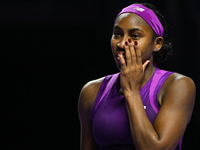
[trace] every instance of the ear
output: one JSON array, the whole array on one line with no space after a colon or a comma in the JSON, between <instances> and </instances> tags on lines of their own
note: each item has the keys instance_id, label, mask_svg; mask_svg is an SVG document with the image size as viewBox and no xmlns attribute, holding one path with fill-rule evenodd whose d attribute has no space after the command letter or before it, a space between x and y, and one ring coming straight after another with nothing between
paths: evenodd
<instances>
[{"instance_id":1,"label":"ear","mask_svg":"<svg viewBox=\"0 0 200 150\"><path fill-rule=\"evenodd\" d=\"M162 47L164 40L164 38L162 37L157 37L154 41L154 51L153 49L154 52L159 51Z\"/></svg>"}]
</instances>

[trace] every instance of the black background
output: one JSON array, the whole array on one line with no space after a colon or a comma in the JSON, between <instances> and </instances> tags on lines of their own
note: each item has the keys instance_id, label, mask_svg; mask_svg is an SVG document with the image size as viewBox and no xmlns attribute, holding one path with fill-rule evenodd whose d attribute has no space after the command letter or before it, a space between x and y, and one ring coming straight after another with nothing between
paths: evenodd
<instances>
[{"instance_id":1,"label":"black background","mask_svg":"<svg viewBox=\"0 0 200 150\"><path fill-rule=\"evenodd\" d=\"M2 98L1 103L1 117L3 144L6 148L25 149L79 149L80 128L77 107L78 98L81 88L89 81L110 74L118 72L110 48L110 41L114 18L120 12L122 8L134 2L130 0L96 0L74 1L48 0L10 1L2 0L0 3L1 59L1 94ZM198 88L200 80L198 79L199 67L200 9L200 4L198 0L146 0L137 2L146 2L151 3L157 7L165 17L169 27L169 38L172 42L174 50L174 55L168 61L164 63L162 68L167 70L179 72L190 77L195 81L197 88L196 102L193 115L184 136L182 150L199 149L194 146L199 140L199 128L200 122L198 116L199 97Z\"/></svg>"}]
</instances>

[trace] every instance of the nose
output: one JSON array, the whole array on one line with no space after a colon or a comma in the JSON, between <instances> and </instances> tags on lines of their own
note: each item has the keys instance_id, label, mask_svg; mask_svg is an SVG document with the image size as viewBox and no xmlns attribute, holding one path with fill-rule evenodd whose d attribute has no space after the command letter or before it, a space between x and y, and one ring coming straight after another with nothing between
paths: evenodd
<instances>
[{"instance_id":1,"label":"nose","mask_svg":"<svg viewBox=\"0 0 200 150\"><path fill-rule=\"evenodd\" d=\"M124 37L120 39L121 40L117 43L117 47L121 50L124 50L125 48L125 42L128 41L129 36L128 38L128 36L124 36Z\"/></svg>"}]
</instances>

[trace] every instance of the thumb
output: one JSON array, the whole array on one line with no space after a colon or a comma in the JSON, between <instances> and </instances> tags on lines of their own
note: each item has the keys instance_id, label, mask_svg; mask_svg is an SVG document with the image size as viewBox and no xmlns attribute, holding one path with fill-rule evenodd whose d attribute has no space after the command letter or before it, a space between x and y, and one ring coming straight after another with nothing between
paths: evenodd
<instances>
[{"instance_id":1,"label":"thumb","mask_svg":"<svg viewBox=\"0 0 200 150\"><path fill-rule=\"evenodd\" d=\"M147 66L150 62L150 60L147 60L143 65L143 72L145 70Z\"/></svg>"}]
</instances>

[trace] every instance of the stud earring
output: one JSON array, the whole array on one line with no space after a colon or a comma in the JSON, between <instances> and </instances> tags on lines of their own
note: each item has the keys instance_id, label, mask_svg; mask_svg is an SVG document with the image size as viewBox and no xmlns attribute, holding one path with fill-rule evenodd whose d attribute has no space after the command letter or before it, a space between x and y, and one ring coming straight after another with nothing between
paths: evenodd
<instances>
[{"instance_id":1,"label":"stud earring","mask_svg":"<svg viewBox=\"0 0 200 150\"><path fill-rule=\"evenodd\" d=\"M158 51L157 47L155 50Z\"/></svg>"}]
</instances>

